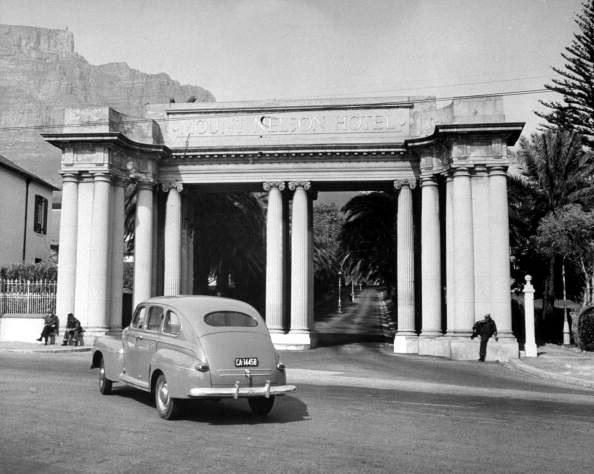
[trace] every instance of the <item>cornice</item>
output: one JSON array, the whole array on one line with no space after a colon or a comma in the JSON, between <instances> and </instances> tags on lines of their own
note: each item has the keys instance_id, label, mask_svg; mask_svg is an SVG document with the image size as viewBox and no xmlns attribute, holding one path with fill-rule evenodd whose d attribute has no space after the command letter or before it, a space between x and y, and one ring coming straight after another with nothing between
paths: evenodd
<instances>
[{"instance_id":1,"label":"cornice","mask_svg":"<svg viewBox=\"0 0 594 474\"><path fill-rule=\"evenodd\" d=\"M115 145L125 149L138 151L149 154L156 155L159 157L167 157L171 155L171 151L166 145L158 144L150 144L135 142L122 133L118 132L101 132L99 133L63 133L41 134L44 139L51 144L61 149L63 149L76 143L81 143L99 145Z\"/></svg>"}]
</instances>

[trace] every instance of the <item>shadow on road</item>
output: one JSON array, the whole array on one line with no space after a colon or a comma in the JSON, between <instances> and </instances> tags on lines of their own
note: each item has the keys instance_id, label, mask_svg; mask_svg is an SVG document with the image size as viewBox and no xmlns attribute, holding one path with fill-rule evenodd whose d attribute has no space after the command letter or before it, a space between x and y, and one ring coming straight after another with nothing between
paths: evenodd
<instances>
[{"instance_id":1,"label":"shadow on road","mask_svg":"<svg viewBox=\"0 0 594 474\"><path fill-rule=\"evenodd\" d=\"M286 423L302 421L310 419L307 407L300 399L294 396L282 396L276 398L272 411L265 417L260 417L253 414L250 409L247 400L222 399L218 401L210 400L182 400L182 410L179 419L188 420L215 425L223 425L275 423ZM112 396L119 396L131 399L150 407L154 408L154 398L149 393L127 387L114 387Z\"/></svg>"}]
</instances>

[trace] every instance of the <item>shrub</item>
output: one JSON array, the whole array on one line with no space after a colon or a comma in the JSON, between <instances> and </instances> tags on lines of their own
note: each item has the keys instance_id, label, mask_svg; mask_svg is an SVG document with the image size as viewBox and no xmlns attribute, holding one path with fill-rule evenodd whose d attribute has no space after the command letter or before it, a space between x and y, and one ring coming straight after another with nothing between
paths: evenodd
<instances>
[{"instance_id":1,"label":"shrub","mask_svg":"<svg viewBox=\"0 0 594 474\"><path fill-rule=\"evenodd\" d=\"M50 262L42 262L35 264L15 264L0 268L0 278L9 279L28 280L32 281L37 280L44 280L57 281L57 264Z\"/></svg>"},{"instance_id":2,"label":"shrub","mask_svg":"<svg viewBox=\"0 0 594 474\"><path fill-rule=\"evenodd\" d=\"M576 341L581 350L594 351L594 307L587 308L579 315L577 323L577 332L578 340Z\"/></svg>"}]
</instances>

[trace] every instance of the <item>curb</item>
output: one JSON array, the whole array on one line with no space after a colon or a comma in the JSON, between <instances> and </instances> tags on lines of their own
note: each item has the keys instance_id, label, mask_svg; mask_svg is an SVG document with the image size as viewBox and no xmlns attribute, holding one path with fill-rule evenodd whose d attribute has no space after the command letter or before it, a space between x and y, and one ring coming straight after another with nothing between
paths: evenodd
<instances>
[{"instance_id":1,"label":"curb","mask_svg":"<svg viewBox=\"0 0 594 474\"><path fill-rule=\"evenodd\" d=\"M545 379L561 382L572 385L576 385L594 390L594 381L587 380L579 378L551 372L531 366L519 360L514 360L506 361L505 365L511 368Z\"/></svg>"},{"instance_id":2,"label":"curb","mask_svg":"<svg viewBox=\"0 0 594 474\"><path fill-rule=\"evenodd\" d=\"M53 349L47 349L43 348L39 349L31 348L32 349L14 348L0 348L0 352L26 353L61 353L84 352L89 352L93 349L90 347L72 347L74 348L66 349L59 348Z\"/></svg>"}]
</instances>

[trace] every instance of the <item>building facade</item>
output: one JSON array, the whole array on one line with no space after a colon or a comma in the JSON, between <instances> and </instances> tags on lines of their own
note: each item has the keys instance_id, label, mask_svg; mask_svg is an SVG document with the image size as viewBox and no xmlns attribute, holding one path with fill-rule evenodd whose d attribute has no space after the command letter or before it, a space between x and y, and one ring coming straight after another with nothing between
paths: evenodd
<instances>
[{"instance_id":1,"label":"building facade","mask_svg":"<svg viewBox=\"0 0 594 474\"><path fill-rule=\"evenodd\" d=\"M477 352L469 337L474 320L489 312L499 325L500 340L493 350L499 360L518 356L518 345L511 330L510 269L506 171L508 166L507 147L516 143L524 124L506 122L500 98L456 100L441 109L434 98L385 98L380 99L151 105L143 118L128 118L109 108L67 110L64 130L43 137L63 151L62 168L63 185L57 313L77 313L91 335L121 329L121 296L125 185L130 179L137 183L134 302L156 295L190 293L193 287L197 222L192 219L195 193L239 190L268 192L266 235L266 319L276 346L289 349L306 349L315 344L313 324L312 202L320 191L384 190L397 194L397 211L394 218L397 231L396 256L398 330L394 342L394 352L428 354L461 359L475 359Z\"/></svg>"},{"instance_id":2,"label":"building facade","mask_svg":"<svg viewBox=\"0 0 594 474\"><path fill-rule=\"evenodd\" d=\"M52 254L51 245L51 218L52 192L59 189L0 155L0 243L0 266L7 266L12 264L35 263L45 260Z\"/></svg>"}]
</instances>

